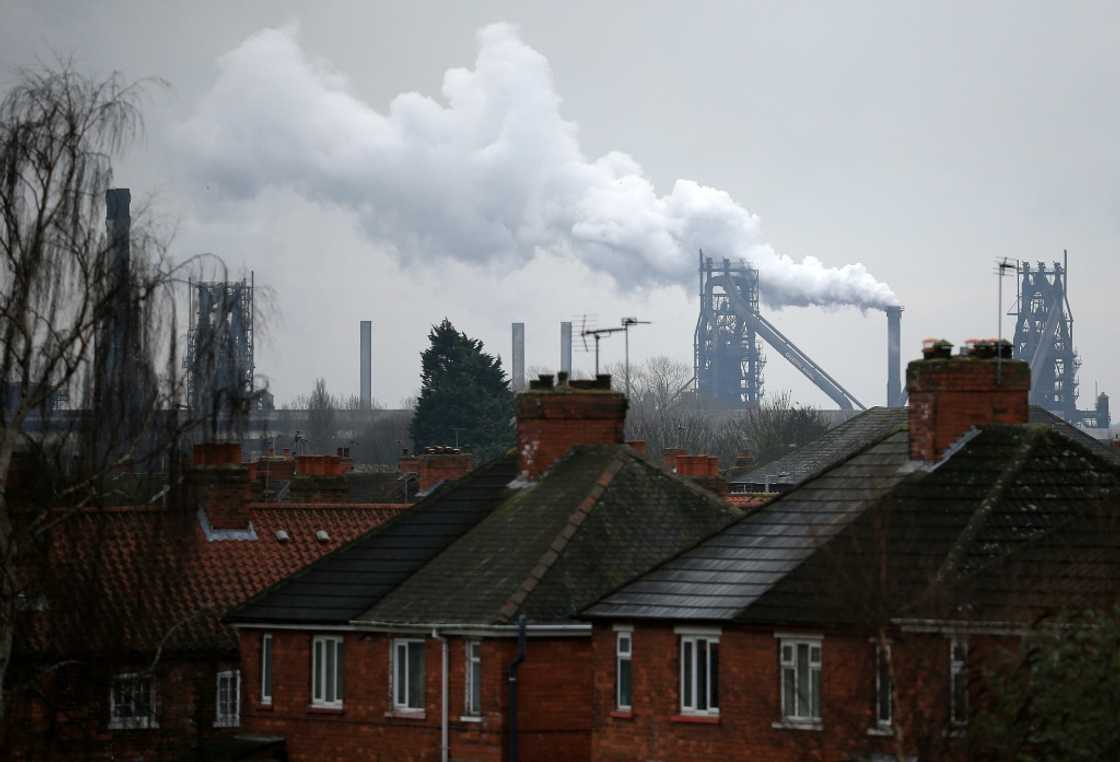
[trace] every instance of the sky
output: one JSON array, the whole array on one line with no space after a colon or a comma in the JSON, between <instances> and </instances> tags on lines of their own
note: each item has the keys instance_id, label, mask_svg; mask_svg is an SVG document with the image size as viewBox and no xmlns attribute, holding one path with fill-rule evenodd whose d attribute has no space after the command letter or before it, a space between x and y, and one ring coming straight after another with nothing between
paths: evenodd
<instances>
[{"instance_id":1,"label":"sky","mask_svg":"<svg viewBox=\"0 0 1120 762\"><path fill-rule=\"evenodd\" d=\"M903 358L917 357L923 337L939 336L957 342L998 332L996 260L1053 261L1068 249L1076 347L1082 354L1080 407L1089 407L1096 388L1120 395L1120 354L1114 351L1120 232L1120 8L1108 3L1054 3L538 2L195 2L188 4L0 0L0 89L16 79L18 67L65 57L95 77L119 70L128 79L148 78L145 136L116 163L116 182L153 209L180 259L213 252L236 274L249 270L268 293L256 369L282 402L309 390L318 376L337 394L357 394L359 320L374 321L374 397L389 407L416 393L427 330L444 317L509 361L511 321L526 323L527 366L554 369L559 363L559 321L611 327L624 315L652 321L630 332L631 362L662 354L690 364L697 311L695 252L749 258L761 268L765 316L865 404L884 404L886 358L884 304L903 304ZM766 388L824 408L831 402L773 351L767 351ZM622 361L622 341L604 340L603 363ZM594 361L577 340L575 366L590 371ZM1004 281L1005 309L1013 302L1014 283Z\"/></svg>"}]
</instances>

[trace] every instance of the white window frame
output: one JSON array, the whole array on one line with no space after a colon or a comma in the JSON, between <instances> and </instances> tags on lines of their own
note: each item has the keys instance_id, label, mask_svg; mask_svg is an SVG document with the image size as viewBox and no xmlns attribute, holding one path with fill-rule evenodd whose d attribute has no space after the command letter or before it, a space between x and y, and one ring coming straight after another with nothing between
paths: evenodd
<instances>
[{"instance_id":1,"label":"white window frame","mask_svg":"<svg viewBox=\"0 0 1120 762\"><path fill-rule=\"evenodd\" d=\"M425 640L421 638L394 638L392 642L390 657L391 666L390 675L390 687L393 712L397 714L423 714L425 710L426 667L425 663ZM409 655L412 648L419 648L421 653L420 668L420 683L418 687L412 685L412 677L409 673L410 660ZM403 665L403 686L399 685L398 671ZM399 653L402 648L406 657L402 666ZM403 701L399 700L398 689L403 687ZM412 706L417 700L420 706ZM413 693L418 690L418 694Z\"/></svg>"},{"instance_id":2,"label":"white window frame","mask_svg":"<svg viewBox=\"0 0 1120 762\"><path fill-rule=\"evenodd\" d=\"M616 660L615 683L615 705L617 710L627 712L632 710L633 694L633 670L632 666L633 644L632 631L622 630L616 632ZM623 666L626 666L626 674L628 701L623 700Z\"/></svg>"},{"instance_id":3,"label":"white window frame","mask_svg":"<svg viewBox=\"0 0 1120 762\"><path fill-rule=\"evenodd\" d=\"M794 725L819 726L821 722L822 706L822 684L821 669L823 665L823 649L822 638L814 636L781 636L779 640L779 653L780 710L783 724ZM808 670L808 684L807 711L803 712L798 700L798 686L800 682L800 670L798 662L798 652L801 647L805 647L807 654L805 666ZM792 672L794 694L790 697L787 685L787 671ZM788 709L792 700L792 714ZM816 654L816 663L813 659L814 650ZM814 706L814 691L816 701Z\"/></svg>"},{"instance_id":4,"label":"white window frame","mask_svg":"<svg viewBox=\"0 0 1120 762\"><path fill-rule=\"evenodd\" d=\"M260 701L262 705L268 706L272 704L273 650L273 635L269 633L262 634L260 672L261 679L260 690Z\"/></svg>"},{"instance_id":5,"label":"white window frame","mask_svg":"<svg viewBox=\"0 0 1120 762\"><path fill-rule=\"evenodd\" d=\"M157 716L158 704L157 684L154 676L137 673L121 673L114 676L110 688L110 714L109 729L151 729L159 727ZM148 689L148 716L139 716L135 714L136 709L134 700L126 704L118 705L117 687L127 682L137 683L141 688L146 682ZM131 706L130 716L118 717L118 706Z\"/></svg>"},{"instance_id":6,"label":"white window frame","mask_svg":"<svg viewBox=\"0 0 1120 762\"><path fill-rule=\"evenodd\" d=\"M216 684L215 716L214 727L239 727L240 723L240 669L221 671L217 673ZM222 699L222 686L224 680L232 683L232 712L223 712Z\"/></svg>"},{"instance_id":7,"label":"white window frame","mask_svg":"<svg viewBox=\"0 0 1120 762\"><path fill-rule=\"evenodd\" d=\"M968 638L963 635L953 635L949 641L949 718L952 725L958 728L966 726L968 721ZM957 701L958 691L961 690L962 702ZM964 653L958 656L958 649Z\"/></svg>"},{"instance_id":8,"label":"white window frame","mask_svg":"<svg viewBox=\"0 0 1120 762\"><path fill-rule=\"evenodd\" d=\"M716 658L716 669L712 670L711 646L715 646L718 652L720 637L718 632L699 632L680 635L679 655L680 661L679 674L680 706L682 715L708 716L719 717L718 665L720 659ZM702 642L706 656L703 666L704 680L703 692L700 688L699 650ZM713 707L713 696L716 702Z\"/></svg>"},{"instance_id":9,"label":"white window frame","mask_svg":"<svg viewBox=\"0 0 1120 762\"><path fill-rule=\"evenodd\" d=\"M875 643L875 705L874 710L875 728L881 731L890 731L893 726L893 681L890 673L891 659L891 645L887 643ZM886 701L887 717L883 718L882 711L884 699Z\"/></svg>"},{"instance_id":10,"label":"white window frame","mask_svg":"<svg viewBox=\"0 0 1120 762\"><path fill-rule=\"evenodd\" d=\"M482 716L481 705L481 686L482 678L481 653L482 641L477 639L468 639L465 644L465 686L464 717L477 718ZM474 698L475 688L478 692L478 699L476 703Z\"/></svg>"},{"instance_id":11,"label":"white window frame","mask_svg":"<svg viewBox=\"0 0 1120 762\"><path fill-rule=\"evenodd\" d=\"M312 706L326 708L339 708L343 706L344 685L343 681L344 669L344 638L336 635L315 635L312 640ZM334 674L330 674L329 665L333 662ZM330 690L333 678L334 691Z\"/></svg>"}]
</instances>

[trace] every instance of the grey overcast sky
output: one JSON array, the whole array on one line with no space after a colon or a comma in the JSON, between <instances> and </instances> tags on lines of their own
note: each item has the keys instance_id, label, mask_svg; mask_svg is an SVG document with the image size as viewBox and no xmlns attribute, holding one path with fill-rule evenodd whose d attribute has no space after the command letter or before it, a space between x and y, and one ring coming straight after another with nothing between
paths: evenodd
<instances>
[{"instance_id":1,"label":"grey overcast sky","mask_svg":"<svg viewBox=\"0 0 1120 762\"><path fill-rule=\"evenodd\" d=\"M654 323L631 334L631 360L662 353L690 363L697 306L691 249L672 257L669 232L691 245L709 235L718 254L770 257L774 283L822 303L874 302L887 286L904 306L903 355L912 358L927 335L960 340L996 334L995 259L1053 260L1068 248L1083 406L1090 407L1094 388L1120 394L1120 355L1115 350L1120 273L1120 6L1114 3L954 2L400 2L72 2L0 0L0 85L13 81L15 67L66 55L91 74L163 78L171 87L149 91L145 140L118 163L116 181L152 203L174 233L177 256L211 251L273 290L275 309L256 360L281 402L309 389L318 375L337 393L358 392L358 320L374 321L374 397L391 406L415 392L426 331L444 315L508 359L511 321L526 322L528 366L557 366L560 322L592 314L601 326L632 314ZM781 330L868 405L885 398L885 321L880 311L833 305L765 309ZM824 407L829 401L770 351L765 386ZM462 155L490 129L504 136L482 173ZM605 361L621 361L621 340L604 342ZM584 244L588 238L622 240L617 248ZM514 216L519 232L488 223ZM591 356L577 354L576 367L591 368Z\"/></svg>"}]
</instances>

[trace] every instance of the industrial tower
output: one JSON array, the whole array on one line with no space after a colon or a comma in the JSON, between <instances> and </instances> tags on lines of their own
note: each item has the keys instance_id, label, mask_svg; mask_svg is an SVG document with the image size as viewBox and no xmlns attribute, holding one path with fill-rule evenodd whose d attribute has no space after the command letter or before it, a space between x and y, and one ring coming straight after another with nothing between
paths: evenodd
<instances>
[{"instance_id":1,"label":"industrial tower","mask_svg":"<svg viewBox=\"0 0 1120 762\"><path fill-rule=\"evenodd\" d=\"M731 302L737 295L751 314L758 314L758 271L745 263L734 263L725 258L718 268L711 257L705 259L701 251L699 261L700 311L694 337L694 368L696 388L700 395L711 398L728 407L759 404L763 389L762 372L765 362L760 342L750 322L739 315Z\"/></svg>"},{"instance_id":2,"label":"industrial tower","mask_svg":"<svg viewBox=\"0 0 1120 762\"><path fill-rule=\"evenodd\" d=\"M1013 341L1013 356L1029 363L1031 374L1030 402L1051 411L1071 423L1107 428L1110 424L1108 396L1100 393L1094 410L1077 410L1078 389L1077 372L1081 362L1073 344L1073 318L1068 299L1068 256L1062 263L1054 262L1050 267L1040 261L1033 269L1029 262L1017 262L1018 299L1016 307L1008 314L1017 317Z\"/></svg>"},{"instance_id":3,"label":"industrial tower","mask_svg":"<svg viewBox=\"0 0 1120 762\"><path fill-rule=\"evenodd\" d=\"M190 328L185 363L188 376L188 403L194 415L235 428L249 413L253 396L254 354L254 326L253 279L237 281L191 282Z\"/></svg>"},{"instance_id":4,"label":"industrial tower","mask_svg":"<svg viewBox=\"0 0 1120 762\"><path fill-rule=\"evenodd\" d=\"M726 258L718 265L701 251L699 261L700 311L694 337L694 378L696 393L730 407L740 407L759 404L762 396L762 369L765 363L761 348L763 340L834 401L843 410L866 409L861 403L759 313L759 272L744 262L734 263Z\"/></svg>"}]
</instances>

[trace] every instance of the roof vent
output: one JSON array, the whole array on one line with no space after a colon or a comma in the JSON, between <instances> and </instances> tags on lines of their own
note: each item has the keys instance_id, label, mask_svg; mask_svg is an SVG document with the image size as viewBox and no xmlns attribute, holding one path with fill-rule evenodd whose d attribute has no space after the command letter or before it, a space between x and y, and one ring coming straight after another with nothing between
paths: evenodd
<instances>
[{"instance_id":1,"label":"roof vent","mask_svg":"<svg viewBox=\"0 0 1120 762\"><path fill-rule=\"evenodd\" d=\"M330 539L328 532L325 530L321 529L316 531L315 538L320 542L328 542Z\"/></svg>"},{"instance_id":2,"label":"roof vent","mask_svg":"<svg viewBox=\"0 0 1120 762\"><path fill-rule=\"evenodd\" d=\"M275 536L278 542L285 543L290 541L290 536L288 532L284 529L280 529L275 531Z\"/></svg>"}]
</instances>

